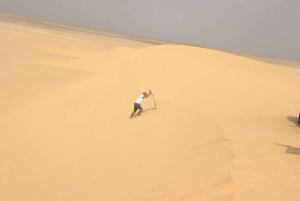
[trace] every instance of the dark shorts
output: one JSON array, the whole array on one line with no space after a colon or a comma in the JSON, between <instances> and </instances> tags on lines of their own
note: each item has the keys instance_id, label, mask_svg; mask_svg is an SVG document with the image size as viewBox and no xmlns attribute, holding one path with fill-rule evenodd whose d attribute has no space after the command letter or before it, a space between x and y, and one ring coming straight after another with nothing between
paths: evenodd
<instances>
[{"instance_id":1,"label":"dark shorts","mask_svg":"<svg viewBox=\"0 0 300 201\"><path fill-rule=\"evenodd\" d=\"M142 108L140 104L138 103L134 103L134 111L137 111L135 110L140 109L141 111Z\"/></svg>"}]
</instances>

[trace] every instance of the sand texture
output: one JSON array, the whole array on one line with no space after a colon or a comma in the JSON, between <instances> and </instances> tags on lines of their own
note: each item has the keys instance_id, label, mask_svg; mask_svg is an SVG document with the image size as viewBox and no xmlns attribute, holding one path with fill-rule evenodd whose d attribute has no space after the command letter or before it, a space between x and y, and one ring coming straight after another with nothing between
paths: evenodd
<instances>
[{"instance_id":1,"label":"sand texture","mask_svg":"<svg viewBox=\"0 0 300 201\"><path fill-rule=\"evenodd\" d=\"M269 62L215 50L173 44L116 33L76 28L66 25L6 14L0 14L0 201L143 201L207 201L296 201L300 200L300 129L297 120L300 109L300 75L289 68ZM140 117L129 119L133 104L139 94L151 88L158 106L155 110L152 97L146 98L142 105L145 111Z\"/></svg>"}]
</instances>

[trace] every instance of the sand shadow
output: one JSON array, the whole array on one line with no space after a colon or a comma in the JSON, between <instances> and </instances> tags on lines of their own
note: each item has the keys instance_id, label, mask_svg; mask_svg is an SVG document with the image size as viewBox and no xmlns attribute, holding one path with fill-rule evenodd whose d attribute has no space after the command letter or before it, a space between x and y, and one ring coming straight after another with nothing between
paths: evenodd
<instances>
[{"instance_id":1,"label":"sand shadow","mask_svg":"<svg viewBox=\"0 0 300 201\"><path fill-rule=\"evenodd\" d=\"M294 123L295 126L300 128L300 124L298 122L298 117L290 116L289 116L287 118L290 122Z\"/></svg>"},{"instance_id":2,"label":"sand shadow","mask_svg":"<svg viewBox=\"0 0 300 201\"><path fill-rule=\"evenodd\" d=\"M142 115L148 111L157 109L155 108L148 108L144 110L143 111L140 115Z\"/></svg>"},{"instance_id":3,"label":"sand shadow","mask_svg":"<svg viewBox=\"0 0 300 201\"><path fill-rule=\"evenodd\" d=\"M288 145L286 145L278 144L274 143L275 145L282 146L288 149L286 151L285 153L297 155L300 155L300 148L295 148Z\"/></svg>"},{"instance_id":4,"label":"sand shadow","mask_svg":"<svg viewBox=\"0 0 300 201\"><path fill-rule=\"evenodd\" d=\"M145 112L149 110L155 110L157 108L148 108L143 111L144 112Z\"/></svg>"},{"instance_id":5,"label":"sand shadow","mask_svg":"<svg viewBox=\"0 0 300 201\"><path fill-rule=\"evenodd\" d=\"M145 114L145 112L152 110L156 110L156 108L146 108L148 109L144 109L143 112L138 116L143 116L141 115ZM134 114L134 117L138 117L137 114Z\"/></svg>"}]
</instances>

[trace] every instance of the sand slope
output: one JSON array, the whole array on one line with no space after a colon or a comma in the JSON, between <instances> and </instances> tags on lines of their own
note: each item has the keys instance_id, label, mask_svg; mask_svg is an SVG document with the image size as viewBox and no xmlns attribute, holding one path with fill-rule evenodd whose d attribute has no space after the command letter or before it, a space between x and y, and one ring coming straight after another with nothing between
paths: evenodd
<instances>
[{"instance_id":1,"label":"sand slope","mask_svg":"<svg viewBox=\"0 0 300 201\"><path fill-rule=\"evenodd\" d=\"M242 200L300 200L300 166L299 157L300 138L299 127L296 123L300 105L300 80L298 75L290 69L219 51L171 44L157 45L130 39L106 36L48 26L34 26L27 21L21 24L22 18L15 19L6 15L0 22L0 129L1 134L0 149L0 199L4 201L19 200L187 200ZM149 88L153 90L158 105L155 111L152 96L144 101L143 106L147 111L138 118L128 119L133 107L133 103L139 94Z\"/></svg>"}]
</instances>

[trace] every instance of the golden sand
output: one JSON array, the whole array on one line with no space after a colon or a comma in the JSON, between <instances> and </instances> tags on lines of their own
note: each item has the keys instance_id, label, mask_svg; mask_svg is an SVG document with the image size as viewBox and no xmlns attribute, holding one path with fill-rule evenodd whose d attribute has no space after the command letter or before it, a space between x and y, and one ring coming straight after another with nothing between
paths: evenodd
<instances>
[{"instance_id":1,"label":"golden sand","mask_svg":"<svg viewBox=\"0 0 300 201\"><path fill-rule=\"evenodd\" d=\"M0 153L0 201L60 200L131 201L136 200L169 201L173 200L198 201L212 200L219 201L276 200L293 201L300 200L300 132L297 120L300 109L300 76L289 68L215 50L171 44L164 44L135 37L105 32L93 32L60 24L1 14L0 19ZM155 111L152 96L145 100L142 107L146 110L140 117L128 119L138 94L151 88L156 99L157 107Z\"/></svg>"}]
</instances>

